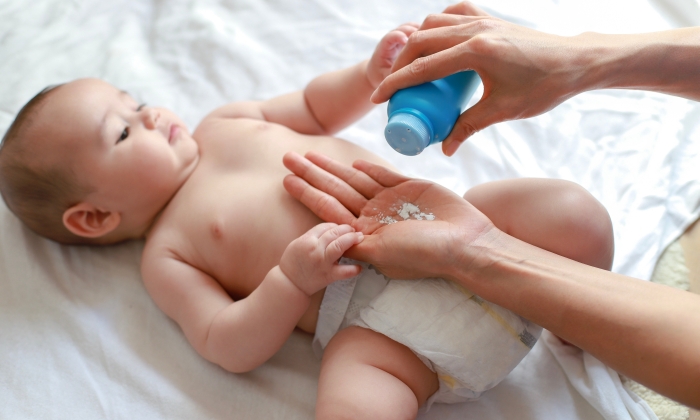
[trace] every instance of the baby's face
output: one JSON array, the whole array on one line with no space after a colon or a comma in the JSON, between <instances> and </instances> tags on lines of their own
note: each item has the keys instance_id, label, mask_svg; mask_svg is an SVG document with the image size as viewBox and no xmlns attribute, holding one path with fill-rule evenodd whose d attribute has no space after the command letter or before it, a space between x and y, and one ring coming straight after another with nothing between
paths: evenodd
<instances>
[{"instance_id":1,"label":"baby's face","mask_svg":"<svg viewBox=\"0 0 700 420\"><path fill-rule=\"evenodd\" d=\"M55 158L70 162L79 179L96 190L87 200L106 210L127 213L138 219L147 219L156 215L191 174L198 161L198 146L181 120L173 113L165 109L140 105L128 94L100 80L94 79L81 79L59 87L53 92L40 112L38 127L46 142L54 143L48 148Z\"/></svg>"}]
</instances>

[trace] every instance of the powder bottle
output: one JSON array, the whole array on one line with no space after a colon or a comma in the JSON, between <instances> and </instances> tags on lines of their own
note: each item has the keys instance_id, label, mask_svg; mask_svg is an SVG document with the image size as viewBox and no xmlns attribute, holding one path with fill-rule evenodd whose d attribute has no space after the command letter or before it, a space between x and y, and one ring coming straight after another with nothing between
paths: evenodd
<instances>
[{"instance_id":1,"label":"powder bottle","mask_svg":"<svg viewBox=\"0 0 700 420\"><path fill-rule=\"evenodd\" d=\"M442 142L451 131L462 110L477 88L481 81L476 71L469 70L456 73L441 79L397 91L390 100L388 106L388 123L385 129L385 137L388 142L396 151L405 155L413 156L419 154L430 144Z\"/></svg>"}]
</instances>

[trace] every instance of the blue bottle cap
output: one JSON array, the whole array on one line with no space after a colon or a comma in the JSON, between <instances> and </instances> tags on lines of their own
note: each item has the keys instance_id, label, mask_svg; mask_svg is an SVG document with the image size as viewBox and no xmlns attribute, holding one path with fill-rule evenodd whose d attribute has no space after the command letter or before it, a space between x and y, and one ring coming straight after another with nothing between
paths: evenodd
<instances>
[{"instance_id":1,"label":"blue bottle cap","mask_svg":"<svg viewBox=\"0 0 700 420\"><path fill-rule=\"evenodd\" d=\"M387 141L393 149L402 154L410 156L418 155L430 144L432 129L421 118L409 113L396 112L390 117L384 133Z\"/></svg>"}]
</instances>

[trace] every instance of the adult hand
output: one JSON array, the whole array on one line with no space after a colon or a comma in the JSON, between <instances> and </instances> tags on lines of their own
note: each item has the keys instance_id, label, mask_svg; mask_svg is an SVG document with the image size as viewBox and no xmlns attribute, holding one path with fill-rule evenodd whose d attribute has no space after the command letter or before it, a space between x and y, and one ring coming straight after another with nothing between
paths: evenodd
<instances>
[{"instance_id":1,"label":"adult hand","mask_svg":"<svg viewBox=\"0 0 700 420\"><path fill-rule=\"evenodd\" d=\"M284 156L283 163L296 175L288 175L283 182L288 192L325 221L350 225L365 235L363 241L348 250L345 256L373 264L384 274L393 278L454 277L453 270L470 266L477 261L473 253L463 252L468 246L478 250L478 244L489 240L496 229L489 219L461 197L433 182L405 177L380 166L359 160L349 167L318 153L310 152L304 157L290 151ZM419 209L404 207L405 202Z\"/></svg>"},{"instance_id":2,"label":"adult hand","mask_svg":"<svg viewBox=\"0 0 700 420\"><path fill-rule=\"evenodd\" d=\"M408 42L395 61L391 74L378 86L371 99L375 103L385 102L399 89L438 79L463 70L475 70L483 81L484 93L480 101L461 115L451 133L443 143L443 152L450 157L464 140L476 132L498 122L535 116L550 110L567 99L584 90L580 82L587 70L573 52L582 42L576 38L551 35L491 17L467 1L447 7L443 13L428 16L417 31L410 35Z\"/></svg>"}]
</instances>

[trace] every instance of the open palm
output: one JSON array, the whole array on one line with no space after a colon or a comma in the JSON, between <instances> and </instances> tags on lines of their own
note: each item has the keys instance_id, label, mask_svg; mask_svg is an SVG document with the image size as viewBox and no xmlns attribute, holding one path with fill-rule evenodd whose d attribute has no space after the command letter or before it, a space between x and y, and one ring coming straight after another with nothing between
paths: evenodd
<instances>
[{"instance_id":1,"label":"open palm","mask_svg":"<svg viewBox=\"0 0 700 420\"><path fill-rule=\"evenodd\" d=\"M285 187L290 193L325 221L350 225L367 235L363 241L349 250L346 256L371 263L385 274L393 278L451 277L450 272L454 267L464 266L469 261L456 261L458 255L466 255L456 251L481 239L494 227L490 220L465 200L452 192L430 181L408 178L366 161L356 161L351 168L320 154L310 152L304 157L294 153L286 154L284 164L296 175L289 175L285 180Z\"/></svg>"}]
</instances>

